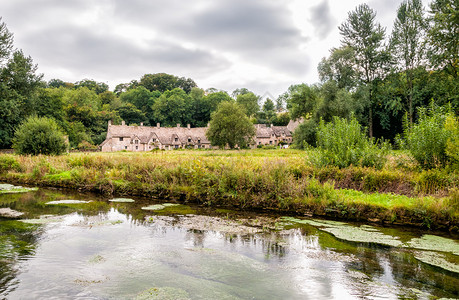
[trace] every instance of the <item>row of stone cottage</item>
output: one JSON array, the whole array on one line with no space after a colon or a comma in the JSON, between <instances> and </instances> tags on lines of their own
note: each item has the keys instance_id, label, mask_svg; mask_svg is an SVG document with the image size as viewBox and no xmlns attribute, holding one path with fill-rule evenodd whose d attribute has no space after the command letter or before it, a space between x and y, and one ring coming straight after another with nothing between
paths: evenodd
<instances>
[{"instance_id":1,"label":"row of stone cottage","mask_svg":"<svg viewBox=\"0 0 459 300\"><path fill-rule=\"evenodd\" d=\"M166 150L192 148L197 149L212 149L212 145L205 135L207 127L203 127L191 128L189 124L187 127L181 127L179 123L176 127L161 127L159 122L156 127L144 126L142 122L140 126L128 126L123 120L122 125L113 125L109 120L106 139L100 146L102 152L109 152L126 150L129 151L149 151L155 149L162 149ZM291 121L287 126L267 126L264 124L258 124L254 125L256 129L256 135L251 146L253 149L259 145L290 145L293 141L292 133L300 123L297 121Z\"/></svg>"}]
</instances>

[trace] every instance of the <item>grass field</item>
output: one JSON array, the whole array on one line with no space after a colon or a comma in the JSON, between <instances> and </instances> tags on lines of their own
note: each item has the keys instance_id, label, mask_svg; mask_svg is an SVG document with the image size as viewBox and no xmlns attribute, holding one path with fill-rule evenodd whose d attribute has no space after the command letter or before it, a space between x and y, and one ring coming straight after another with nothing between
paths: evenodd
<instances>
[{"instance_id":1,"label":"grass field","mask_svg":"<svg viewBox=\"0 0 459 300\"><path fill-rule=\"evenodd\" d=\"M117 195L137 195L159 198L175 198L182 201L191 201L210 205L233 206L250 209L265 209L302 214L326 216L340 219L409 224L434 228L439 228L458 231L459 176L458 171L444 170L419 171L404 152L392 152L389 161L382 170L359 167L338 168L334 167L316 168L310 164L308 158L311 152L290 149L276 150L256 150L222 151L187 150L138 153L123 152L111 153L75 153L59 156L30 156L0 155L0 180L34 185L64 187Z\"/></svg>"}]
</instances>

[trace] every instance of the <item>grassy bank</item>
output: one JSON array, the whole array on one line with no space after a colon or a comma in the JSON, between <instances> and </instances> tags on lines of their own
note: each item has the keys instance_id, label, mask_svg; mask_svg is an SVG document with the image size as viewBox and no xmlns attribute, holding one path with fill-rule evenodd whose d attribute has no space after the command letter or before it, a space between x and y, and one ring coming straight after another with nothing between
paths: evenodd
<instances>
[{"instance_id":1,"label":"grassy bank","mask_svg":"<svg viewBox=\"0 0 459 300\"><path fill-rule=\"evenodd\" d=\"M251 150L247 151L163 151L144 153L74 153L58 157L0 155L0 180L25 184L65 187L110 194L172 198L214 205L234 206L253 209L269 209L352 220L369 220L374 222L406 224L457 231L459 215L459 173L439 170L417 171L406 163L401 163L404 154L393 155L391 162L381 170L353 167L342 169L331 167L318 169L308 165L307 152L291 150Z\"/></svg>"}]
</instances>

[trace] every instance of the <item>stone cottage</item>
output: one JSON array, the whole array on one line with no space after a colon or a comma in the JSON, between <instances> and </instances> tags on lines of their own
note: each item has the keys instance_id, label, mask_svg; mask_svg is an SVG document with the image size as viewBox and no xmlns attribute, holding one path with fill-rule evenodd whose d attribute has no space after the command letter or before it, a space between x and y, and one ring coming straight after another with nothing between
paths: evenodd
<instances>
[{"instance_id":1,"label":"stone cottage","mask_svg":"<svg viewBox=\"0 0 459 300\"><path fill-rule=\"evenodd\" d=\"M149 151L155 149L162 149L166 150L191 148L192 149L212 149L211 142L206 138L206 134L207 127L191 128L189 124L184 128L179 124L175 127L161 127L159 122L156 127L144 126L142 122L139 126L129 126L123 121L121 125L113 125L109 120L106 139L100 146L102 152L127 151ZM268 126L264 124L256 124L256 136L250 147L254 148L261 145L290 145L293 141L292 133L300 123L291 121L288 126Z\"/></svg>"}]
</instances>

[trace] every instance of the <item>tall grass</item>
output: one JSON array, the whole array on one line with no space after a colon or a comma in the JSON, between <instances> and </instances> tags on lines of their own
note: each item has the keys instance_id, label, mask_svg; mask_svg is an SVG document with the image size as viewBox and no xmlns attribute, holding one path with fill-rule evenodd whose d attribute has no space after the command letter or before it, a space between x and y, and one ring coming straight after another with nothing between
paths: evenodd
<instances>
[{"instance_id":1,"label":"tall grass","mask_svg":"<svg viewBox=\"0 0 459 300\"><path fill-rule=\"evenodd\" d=\"M338 168L333 166L318 168L305 164L305 152L286 150L257 150L253 151L161 151L145 153L74 153L63 156L26 156L0 155L0 161L14 161L14 167L3 169L0 175L0 180L51 186L59 186L110 194L126 194L165 198L170 197L212 205L238 206L244 208L269 209L320 215L329 215L341 218L365 220L370 217L387 222L405 218L411 222L421 223L425 215L417 212L426 210L431 219L437 218L441 224L457 223L458 214L456 206L450 206L446 200L441 200L438 196L448 197L448 190L458 188L458 175L445 173L408 173L399 169L389 169L377 170L373 168L359 167ZM423 197L425 193L436 197ZM434 182L442 183L434 186Z\"/></svg>"}]
</instances>

